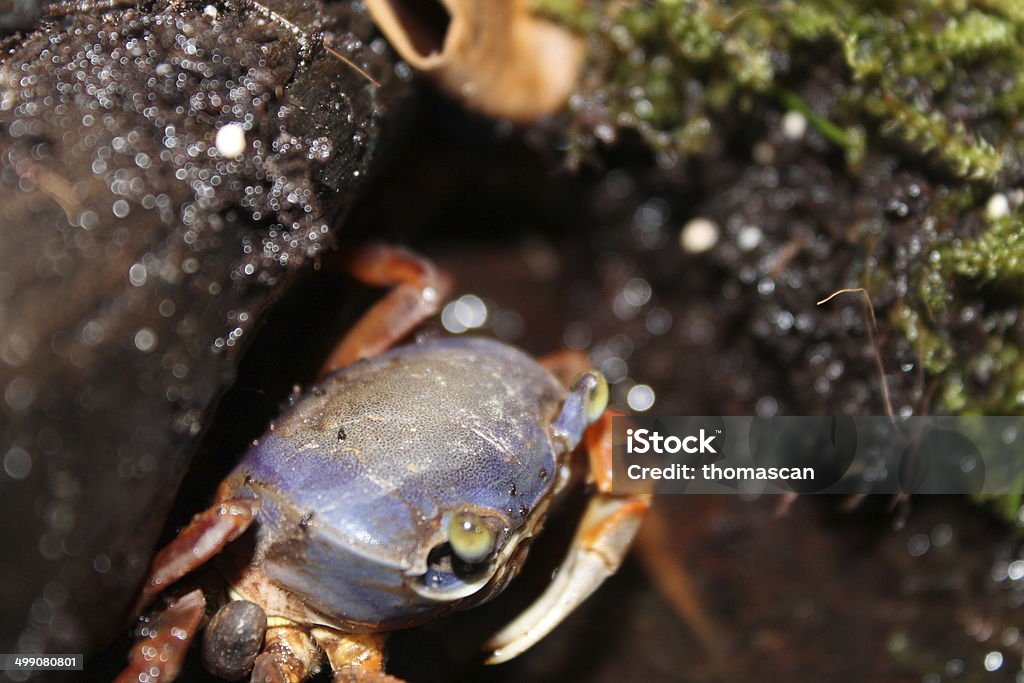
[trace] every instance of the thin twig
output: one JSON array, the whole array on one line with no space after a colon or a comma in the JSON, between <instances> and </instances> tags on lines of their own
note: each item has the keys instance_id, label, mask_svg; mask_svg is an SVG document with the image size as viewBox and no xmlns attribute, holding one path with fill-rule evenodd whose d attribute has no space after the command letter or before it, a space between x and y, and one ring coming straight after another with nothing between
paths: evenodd
<instances>
[{"instance_id":1,"label":"thin twig","mask_svg":"<svg viewBox=\"0 0 1024 683\"><path fill-rule=\"evenodd\" d=\"M818 306L828 302L839 295L849 293L859 293L863 295L868 314L867 319L867 327L869 342L873 347L875 361L881 380L881 385L886 412L892 422L896 424L896 418L888 386L884 365L876 337L877 323L874 308L867 290L861 287L859 288L848 288L837 290L825 298L817 302Z\"/></svg>"},{"instance_id":2,"label":"thin twig","mask_svg":"<svg viewBox=\"0 0 1024 683\"><path fill-rule=\"evenodd\" d=\"M348 58L328 45L325 40L324 45L324 49L333 56L349 66L365 78L376 87L380 87L380 83L364 70Z\"/></svg>"}]
</instances>

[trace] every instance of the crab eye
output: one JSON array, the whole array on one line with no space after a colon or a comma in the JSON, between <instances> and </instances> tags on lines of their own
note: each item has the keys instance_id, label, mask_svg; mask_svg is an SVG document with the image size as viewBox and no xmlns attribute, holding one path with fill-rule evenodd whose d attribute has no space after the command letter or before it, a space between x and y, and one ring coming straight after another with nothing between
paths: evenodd
<instances>
[{"instance_id":1,"label":"crab eye","mask_svg":"<svg viewBox=\"0 0 1024 683\"><path fill-rule=\"evenodd\" d=\"M484 520L481 516L473 512L464 510L455 513L452 517L449 526L449 543L454 553L459 559L468 564L477 564L488 558L494 550L496 542L496 533Z\"/></svg>"},{"instance_id":2,"label":"crab eye","mask_svg":"<svg viewBox=\"0 0 1024 683\"><path fill-rule=\"evenodd\" d=\"M609 388L606 380L600 372L590 370L580 374L574 382L573 390L583 389L585 393L584 409L587 422L592 424L598 420L606 408L609 400Z\"/></svg>"}]
</instances>

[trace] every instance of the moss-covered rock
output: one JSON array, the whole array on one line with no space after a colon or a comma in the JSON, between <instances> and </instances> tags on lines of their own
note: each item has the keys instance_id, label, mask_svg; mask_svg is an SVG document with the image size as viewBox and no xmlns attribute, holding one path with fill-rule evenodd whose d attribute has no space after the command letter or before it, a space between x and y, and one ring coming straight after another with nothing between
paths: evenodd
<instances>
[{"instance_id":1,"label":"moss-covered rock","mask_svg":"<svg viewBox=\"0 0 1024 683\"><path fill-rule=\"evenodd\" d=\"M850 228L848 237L861 254L844 286L864 286L879 308L881 325L908 341L931 379L938 379L929 411L1018 413L1024 410L1024 368L1020 352L1024 329L1018 316L1024 271L1024 193L1016 187L1023 182L1024 9L1010 0L833 3L826 0L757 3L654 0L650 2L534 0L536 8L588 33L589 67L571 104L570 147L573 160L585 159L599 143L612 143L626 131L634 131L656 152L659 164L668 169L695 157L706 160L735 152L728 138L740 117L756 136L779 126L783 136L800 137L803 127L842 153L835 161L822 150L833 174L863 188L876 187L889 206L880 223ZM895 234L909 228L912 254L900 257ZM901 186L911 193L906 202L889 195Z\"/></svg>"},{"instance_id":2,"label":"moss-covered rock","mask_svg":"<svg viewBox=\"0 0 1024 683\"><path fill-rule=\"evenodd\" d=\"M725 371L708 378L710 387L744 383L773 388L772 405L786 412L880 412L885 381L896 413L1021 414L1024 410L1024 65L1024 6L1014 0L947 0L831 2L827 0L778 0L762 3L680 0L534 0L535 8L587 33L589 61L566 120L571 162L608 158L597 150L636 136L652 151L661 170L656 183L671 216L705 215L723 227L723 239L701 261L725 270L724 298L713 289L693 292L694 274L672 268L680 287L690 287L696 305L736 324L730 333L719 329L711 342ZM878 374L859 308L847 299L844 312L814 312L810 297L863 286L874 305L878 320L877 351L885 370ZM995 501L1003 517L1017 522L1022 500L1018 495ZM757 247L743 247L741 233L758 234ZM736 410L736 392L725 391L720 402ZM654 255L639 270L663 269ZM804 322L780 329L778 320Z\"/></svg>"}]
</instances>

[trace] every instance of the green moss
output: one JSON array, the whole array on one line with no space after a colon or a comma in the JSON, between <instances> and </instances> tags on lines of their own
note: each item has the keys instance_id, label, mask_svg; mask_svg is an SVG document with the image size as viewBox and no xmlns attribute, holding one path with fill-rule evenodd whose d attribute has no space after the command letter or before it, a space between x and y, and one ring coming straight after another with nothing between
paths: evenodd
<instances>
[{"instance_id":1,"label":"green moss","mask_svg":"<svg viewBox=\"0 0 1024 683\"><path fill-rule=\"evenodd\" d=\"M890 324L904 336L915 348L916 354L926 371L933 375L940 375L950 370L954 360L954 355L948 339L942 333L927 322L917 310L903 303L893 307L890 318ZM949 382L962 389L962 382L958 382L952 377L955 371L949 376ZM962 405L958 408L949 408L958 412Z\"/></svg>"},{"instance_id":2,"label":"green moss","mask_svg":"<svg viewBox=\"0 0 1024 683\"><path fill-rule=\"evenodd\" d=\"M961 16L951 16L943 29L935 36L934 47L939 53L949 58L965 56L974 56L988 52L1004 50L1013 47L1016 39L1014 28L1011 22L999 17L972 10L966 12Z\"/></svg>"},{"instance_id":3,"label":"green moss","mask_svg":"<svg viewBox=\"0 0 1024 683\"><path fill-rule=\"evenodd\" d=\"M879 129L881 133L901 140L923 154L933 154L950 170L960 177L971 180L994 180L1002 169L1002 154L991 144L984 139L968 132L961 121L950 122L941 112L916 104L907 103L888 92L883 92L866 96L863 102L864 109L880 121Z\"/></svg>"},{"instance_id":4,"label":"green moss","mask_svg":"<svg viewBox=\"0 0 1024 683\"><path fill-rule=\"evenodd\" d=\"M1024 12L1012 0L990 0L986 2L840 2L783 0L755 4L662 0L648 2L535 0L536 6L576 27L590 27L593 77L588 79L614 122L641 130L646 138L676 147L677 153L693 153L691 136L677 134L691 118L678 115L692 95L686 86L699 83L707 97L695 106L706 109L704 118L737 105L744 97L763 96L788 106L792 66L804 54L831 54L836 66L844 67L842 88L817 118L837 130L864 130L865 118L873 123L871 134L900 142L921 156L930 156L963 179L994 181L1004 169L1004 155L1019 149L1018 136L1007 124L988 116L995 107L970 120L952 109L962 106L963 88L972 83L975 68L982 66L991 74L1007 76L995 91L977 95L997 98L998 109L1016 112L1024 101L1024 81L1019 76L1024 57ZM650 66L660 63L675 77L670 84ZM633 117L638 100L649 115ZM838 138L828 137L849 150Z\"/></svg>"},{"instance_id":5,"label":"green moss","mask_svg":"<svg viewBox=\"0 0 1024 683\"><path fill-rule=\"evenodd\" d=\"M991 283L1018 288L1024 276L1024 219L1017 213L991 220L989 228L977 238L965 240L958 239L941 249L942 259L941 269L946 272L972 279L982 284Z\"/></svg>"},{"instance_id":6,"label":"green moss","mask_svg":"<svg viewBox=\"0 0 1024 683\"><path fill-rule=\"evenodd\" d=\"M1010 214L989 216L986 205L997 192L1011 198L1024 183L1024 4L1016 0L774 0L758 3L705 0L534 0L536 7L574 27L586 27L590 53L586 75L573 105L579 116L569 121L574 153L584 155L619 130L636 130L665 163L692 156L722 154L725 121L755 141L784 139L776 129L785 111L800 112L824 146L843 151L834 173L840 187L884 196L912 176L923 198L904 214L887 215L853 238L862 255L850 270L874 300L886 301L878 312L882 337L907 342L927 374L928 409L936 412L1019 414L1024 412L1024 323L1018 314L1024 301L1024 207L1020 197L1009 202ZM917 244L913 257L897 256L906 247L908 230ZM1016 517L1019 500L1005 503L1008 516Z\"/></svg>"},{"instance_id":7,"label":"green moss","mask_svg":"<svg viewBox=\"0 0 1024 683\"><path fill-rule=\"evenodd\" d=\"M873 148L902 154L911 165L948 181L920 222L926 250L914 266L913 289L888 312L889 323L914 345L926 370L942 381L938 409L960 411L973 405L1022 410L1018 398L1024 384L1007 380L999 391L977 392L966 379L975 360L956 351L950 322L962 293L989 289L1011 296L1020 296L1024 262L1024 219L1017 213L987 221L984 205L996 190L1008 191L1024 178L1018 158L1024 157L1020 115L1024 110L1024 9L1016 0L947 0L834 2L830 0L779 0L763 3L711 2L692 0L535 0L535 6L571 25L590 27L590 68L576 102L588 120L634 130L667 160L705 153L723 115L763 116L772 111L799 111L818 134L843 151L849 171L854 174ZM590 130L579 123L573 128L578 150L591 149ZM877 282L888 280L885 261L860 271ZM828 71L827 87L822 87L821 71ZM759 123L767 131L769 118Z\"/></svg>"}]
</instances>

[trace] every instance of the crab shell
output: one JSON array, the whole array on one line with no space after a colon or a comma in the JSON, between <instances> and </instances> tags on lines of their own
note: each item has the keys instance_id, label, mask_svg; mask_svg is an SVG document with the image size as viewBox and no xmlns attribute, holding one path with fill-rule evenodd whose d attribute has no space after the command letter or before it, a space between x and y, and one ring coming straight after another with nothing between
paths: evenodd
<instances>
[{"instance_id":1,"label":"crab shell","mask_svg":"<svg viewBox=\"0 0 1024 683\"><path fill-rule=\"evenodd\" d=\"M356 632L410 626L455 608L475 605L497 595L520 568L530 537L538 531L553 493L566 479L568 468L564 442L554 437L550 428L567 393L553 375L524 353L500 342L477 338L453 338L403 347L335 372L297 400L254 445L222 487L221 497L257 497L261 504L249 545L241 544L227 555L227 574L236 594L264 605L269 615ZM446 539L452 514L468 509L492 521L498 544L488 560L470 568L454 560Z\"/></svg>"}]
</instances>

